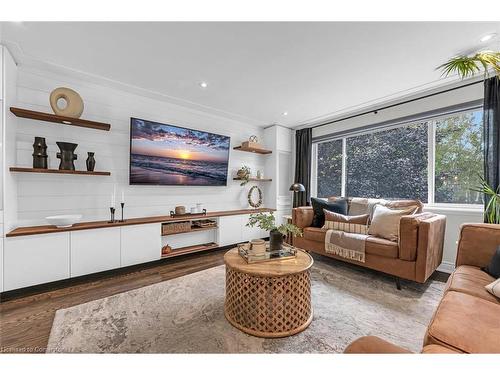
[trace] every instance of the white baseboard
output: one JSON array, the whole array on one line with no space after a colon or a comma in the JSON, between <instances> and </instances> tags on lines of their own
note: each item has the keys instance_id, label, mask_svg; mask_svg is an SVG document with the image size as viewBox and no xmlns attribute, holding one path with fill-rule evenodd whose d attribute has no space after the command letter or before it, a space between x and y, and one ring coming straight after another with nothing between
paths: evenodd
<instances>
[{"instance_id":1,"label":"white baseboard","mask_svg":"<svg viewBox=\"0 0 500 375\"><path fill-rule=\"evenodd\" d=\"M455 268L455 264L450 262L442 262L438 268L437 269L438 271L447 273L451 274L454 270Z\"/></svg>"}]
</instances>

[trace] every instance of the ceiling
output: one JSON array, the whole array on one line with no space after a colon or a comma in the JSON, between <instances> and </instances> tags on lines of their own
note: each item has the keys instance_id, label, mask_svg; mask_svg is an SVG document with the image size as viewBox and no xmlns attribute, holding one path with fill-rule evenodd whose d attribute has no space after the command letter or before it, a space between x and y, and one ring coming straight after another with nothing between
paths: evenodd
<instances>
[{"instance_id":1,"label":"ceiling","mask_svg":"<svg viewBox=\"0 0 500 375\"><path fill-rule=\"evenodd\" d=\"M440 73L434 69L454 54L483 47L479 40L485 34L496 32L500 36L500 23L463 22L451 23L432 22L426 23L351 22L311 23L307 22L197 23L164 22L158 23L126 22L118 23L21 22L2 24L2 39L9 46L15 46L20 52L21 63L29 64L35 61L53 64L164 95L188 105L237 117L250 123L265 126L275 123L291 127L309 123L397 94L407 93L418 88L440 84ZM209 86L204 89L198 85L205 80ZM491 42L497 47L500 37Z\"/></svg>"}]
</instances>

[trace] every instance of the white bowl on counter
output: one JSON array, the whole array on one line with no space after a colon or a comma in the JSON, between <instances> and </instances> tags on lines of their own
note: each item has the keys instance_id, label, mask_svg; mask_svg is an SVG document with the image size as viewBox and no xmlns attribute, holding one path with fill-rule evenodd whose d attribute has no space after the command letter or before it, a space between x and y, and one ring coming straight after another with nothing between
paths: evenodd
<instances>
[{"instance_id":1,"label":"white bowl on counter","mask_svg":"<svg viewBox=\"0 0 500 375\"><path fill-rule=\"evenodd\" d=\"M79 222L82 217L82 215L55 215L57 216L52 216L46 217L46 219L49 223L50 224L55 226L58 228L68 228L72 226L74 224Z\"/></svg>"}]
</instances>

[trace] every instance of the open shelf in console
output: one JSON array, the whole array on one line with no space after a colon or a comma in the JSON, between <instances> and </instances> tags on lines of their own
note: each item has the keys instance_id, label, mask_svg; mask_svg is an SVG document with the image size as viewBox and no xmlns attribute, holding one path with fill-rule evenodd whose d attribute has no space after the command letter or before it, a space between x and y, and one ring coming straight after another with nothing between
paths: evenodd
<instances>
[{"instance_id":1,"label":"open shelf in console","mask_svg":"<svg viewBox=\"0 0 500 375\"><path fill-rule=\"evenodd\" d=\"M188 254L203 251L214 249L220 246L218 244L214 242L210 242L210 243L201 244L183 247L177 248L172 249L172 252L166 254L162 254L162 258L167 258Z\"/></svg>"}]
</instances>

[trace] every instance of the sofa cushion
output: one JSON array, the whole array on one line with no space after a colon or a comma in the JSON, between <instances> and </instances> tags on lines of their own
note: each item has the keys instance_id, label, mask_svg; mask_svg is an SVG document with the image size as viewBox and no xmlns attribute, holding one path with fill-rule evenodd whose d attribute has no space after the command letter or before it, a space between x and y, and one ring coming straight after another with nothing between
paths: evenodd
<instances>
[{"instance_id":1,"label":"sofa cushion","mask_svg":"<svg viewBox=\"0 0 500 375\"><path fill-rule=\"evenodd\" d=\"M449 278L447 283L446 290L459 292L467 294L493 302L500 304L500 300L488 292L485 288L486 286L495 280L495 279L477 267L464 265L458 267Z\"/></svg>"},{"instance_id":2,"label":"sofa cushion","mask_svg":"<svg viewBox=\"0 0 500 375\"><path fill-rule=\"evenodd\" d=\"M365 252L368 254L390 258L398 258L399 250L398 243L394 242L378 237L371 236L367 238L365 246Z\"/></svg>"},{"instance_id":3,"label":"sofa cushion","mask_svg":"<svg viewBox=\"0 0 500 375\"><path fill-rule=\"evenodd\" d=\"M324 224L325 220L324 209L332 212L336 212L345 215L347 214L347 199L339 199L333 202L328 202L321 199L315 198L311 198L311 201L313 209L313 217L312 226L314 227L321 228Z\"/></svg>"},{"instance_id":4,"label":"sofa cushion","mask_svg":"<svg viewBox=\"0 0 500 375\"><path fill-rule=\"evenodd\" d=\"M398 258L399 249L397 243L381 238L371 236L366 239L365 250L366 254L374 255L389 258ZM303 238L309 240L324 243L327 229L311 227L305 227L303 233Z\"/></svg>"},{"instance_id":5,"label":"sofa cushion","mask_svg":"<svg viewBox=\"0 0 500 375\"><path fill-rule=\"evenodd\" d=\"M382 205L375 205L374 211L371 223L369 227L368 233L372 235L380 237L393 241L397 241L399 237L400 220L402 216L409 215L413 213L417 208L413 206L401 210L391 209Z\"/></svg>"},{"instance_id":6,"label":"sofa cushion","mask_svg":"<svg viewBox=\"0 0 500 375\"><path fill-rule=\"evenodd\" d=\"M324 208L325 219L325 223L323 228L328 229L338 230L346 232L362 234L367 234L368 228L367 224L369 216L368 214L363 215L349 216L329 211Z\"/></svg>"},{"instance_id":7,"label":"sofa cushion","mask_svg":"<svg viewBox=\"0 0 500 375\"><path fill-rule=\"evenodd\" d=\"M327 229L312 227L305 227L303 231L303 238L308 240L320 242L324 243L325 241L325 237Z\"/></svg>"},{"instance_id":8,"label":"sofa cushion","mask_svg":"<svg viewBox=\"0 0 500 375\"><path fill-rule=\"evenodd\" d=\"M439 345L433 344L429 345L427 345L423 347L422 354L459 354L464 352L457 351L447 347Z\"/></svg>"},{"instance_id":9,"label":"sofa cushion","mask_svg":"<svg viewBox=\"0 0 500 375\"><path fill-rule=\"evenodd\" d=\"M486 286L485 289L490 293L499 299L500 302L500 278L499 278Z\"/></svg>"},{"instance_id":10,"label":"sofa cushion","mask_svg":"<svg viewBox=\"0 0 500 375\"><path fill-rule=\"evenodd\" d=\"M428 329L426 337L425 344L437 344L442 345L468 353L500 353L500 326L499 322L500 312L500 305L485 300L477 297L454 291L450 291L446 293L436 311Z\"/></svg>"},{"instance_id":11,"label":"sofa cushion","mask_svg":"<svg viewBox=\"0 0 500 375\"><path fill-rule=\"evenodd\" d=\"M495 278L500 278L500 245L499 245L496 250L491 259L489 263L484 269L484 271L490 275Z\"/></svg>"}]
</instances>

